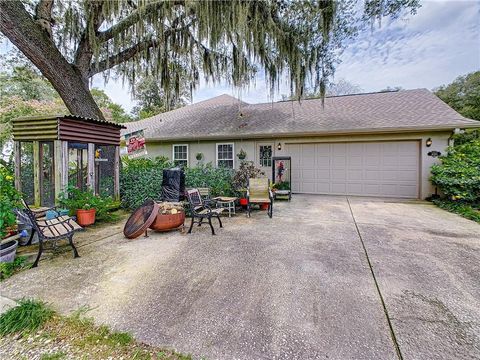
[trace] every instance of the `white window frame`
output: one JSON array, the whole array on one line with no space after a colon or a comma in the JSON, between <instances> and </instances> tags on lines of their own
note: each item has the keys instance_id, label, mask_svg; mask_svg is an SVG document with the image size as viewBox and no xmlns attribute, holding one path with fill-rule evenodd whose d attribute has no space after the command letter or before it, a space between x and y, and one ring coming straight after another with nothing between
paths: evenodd
<instances>
[{"instance_id":1,"label":"white window frame","mask_svg":"<svg viewBox=\"0 0 480 360\"><path fill-rule=\"evenodd\" d=\"M186 158L187 165L186 165L188 168L189 164L189 144L173 144L172 147L172 161L175 165L176 158L175 160L175 147L180 146L186 146L187 152L187 160ZM180 160L186 160L184 159L177 159Z\"/></svg>"},{"instance_id":2,"label":"white window frame","mask_svg":"<svg viewBox=\"0 0 480 360\"><path fill-rule=\"evenodd\" d=\"M219 167L218 162L219 162L218 155L218 146L221 145L231 145L232 147L232 162L233 166L232 169L235 169L235 145L232 141L231 143L216 143L215 153L216 159L216 165L217 169ZM224 160L231 160L229 159L221 159Z\"/></svg>"}]
</instances>

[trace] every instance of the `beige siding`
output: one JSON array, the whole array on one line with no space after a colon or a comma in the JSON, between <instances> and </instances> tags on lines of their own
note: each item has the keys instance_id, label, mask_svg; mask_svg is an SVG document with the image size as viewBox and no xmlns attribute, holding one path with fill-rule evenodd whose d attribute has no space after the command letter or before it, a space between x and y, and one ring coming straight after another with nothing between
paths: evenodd
<instances>
[{"instance_id":1,"label":"beige siding","mask_svg":"<svg viewBox=\"0 0 480 360\"><path fill-rule=\"evenodd\" d=\"M246 160L253 161L259 167L258 149L257 145L261 143L273 143L273 156L288 156L288 144L303 143L323 143L346 142L370 142L408 140L420 142L419 159L419 188L420 198L424 199L430 195L435 191L429 180L431 166L439 159L428 156L427 153L434 150L444 153L451 133L447 132L432 132L430 133L405 133L370 135L334 136L265 139L245 140L241 141L237 140L229 140L186 142L147 142L147 149L149 157L162 156L172 159L172 148L173 144L189 144L189 166L195 166L198 162L195 157L198 152L203 153L204 158L201 162L215 164L216 160L216 143L234 143L234 151L236 155L242 148L247 154ZM432 146L427 148L424 142L430 137L433 142ZM235 155L235 167L238 168L240 161ZM277 146L281 142L282 149L278 151ZM270 177L271 173L266 173Z\"/></svg>"}]
</instances>

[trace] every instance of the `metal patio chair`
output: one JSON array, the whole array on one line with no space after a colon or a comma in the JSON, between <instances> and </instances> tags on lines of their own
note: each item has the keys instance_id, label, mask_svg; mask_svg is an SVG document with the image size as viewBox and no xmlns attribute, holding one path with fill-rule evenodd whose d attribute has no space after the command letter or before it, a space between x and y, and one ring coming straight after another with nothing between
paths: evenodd
<instances>
[{"instance_id":1,"label":"metal patio chair","mask_svg":"<svg viewBox=\"0 0 480 360\"><path fill-rule=\"evenodd\" d=\"M213 217L217 218L221 229L223 225L219 215L225 210L222 208L212 208L210 205L211 203L203 200L200 193L198 189L191 189L187 191L187 198L190 206L191 218L192 218L190 227L187 233L191 233L194 223L197 223L200 227L202 224L204 219L207 219L213 235L215 235L214 227L213 227L211 219Z\"/></svg>"}]
</instances>

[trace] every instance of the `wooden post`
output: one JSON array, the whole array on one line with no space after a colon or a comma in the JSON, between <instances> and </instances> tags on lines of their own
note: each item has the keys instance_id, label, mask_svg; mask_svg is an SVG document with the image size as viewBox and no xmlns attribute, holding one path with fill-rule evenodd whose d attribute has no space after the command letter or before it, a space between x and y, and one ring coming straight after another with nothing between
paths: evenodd
<instances>
[{"instance_id":1,"label":"wooden post","mask_svg":"<svg viewBox=\"0 0 480 360\"><path fill-rule=\"evenodd\" d=\"M18 141L14 141L14 151L15 171L14 173L15 177L15 186L16 190L20 192L22 191L21 186L21 151L20 142Z\"/></svg>"},{"instance_id":2,"label":"wooden post","mask_svg":"<svg viewBox=\"0 0 480 360\"><path fill-rule=\"evenodd\" d=\"M61 184L60 182L61 191L66 191L68 186L68 182L69 170L68 166L69 158L68 145L68 141L61 141Z\"/></svg>"},{"instance_id":3,"label":"wooden post","mask_svg":"<svg viewBox=\"0 0 480 360\"><path fill-rule=\"evenodd\" d=\"M53 143L53 163L55 174L53 175L55 180L54 179L55 185L55 205L58 205L58 197L62 191L62 142L59 140L55 140Z\"/></svg>"},{"instance_id":4,"label":"wooden post","mask_svg":"<svg viewBox=\"0 0 480 360\"><path fill-rule=\"evenodd\" d=\"M40 184L41 180L40 157L40 148L39 141L33 141L33 152L34 184L34 205L38 207L39 207L41 203L41 199Z\"/></svg>"},{"instance_id":5,"label":"wooden post","mask_svg":"<svg viewBox=\"0 0 480 360\"><path fill-rule=\"evenodd\" d=\"M115 200L119 201L120 199L120 150L119 146L115 146L114 170L114 196Z\"/></svg>"},{"instance_id":6,"label":"wooden post","mask_svg":"<svg viewBox=\"0 0 480 360\"><path fill-rule=\"evenodd\" d=\"M88 180L87 185L94 193L95 191L95 144L93 143L88 143L88 160L87 164L88 174Z\"/></svg>"}]
</instances>

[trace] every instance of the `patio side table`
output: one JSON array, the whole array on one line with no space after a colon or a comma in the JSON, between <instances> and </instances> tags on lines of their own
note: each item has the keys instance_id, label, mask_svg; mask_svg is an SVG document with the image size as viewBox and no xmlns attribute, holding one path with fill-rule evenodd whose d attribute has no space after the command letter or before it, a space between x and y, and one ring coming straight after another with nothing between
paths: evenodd
<instances>
[{"instance_id":1,"label":"patio side table","mask_svg":"<svg viewBox=\"0 0 480 360\"><path fill-rule=\"evenodd\" d=\"M216 207L219 208L223 208L227 210L228 211L228 215L230 218L233 213L235 216L235 201L238 199L235 197L216 197L212 199L216 202Z\"/></svg>"}]
</instances>

